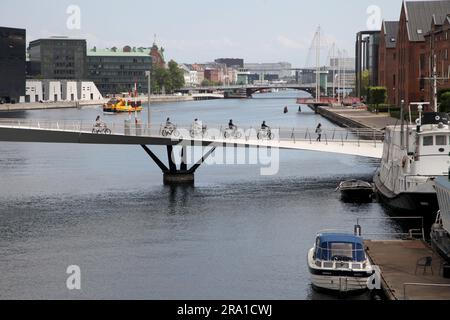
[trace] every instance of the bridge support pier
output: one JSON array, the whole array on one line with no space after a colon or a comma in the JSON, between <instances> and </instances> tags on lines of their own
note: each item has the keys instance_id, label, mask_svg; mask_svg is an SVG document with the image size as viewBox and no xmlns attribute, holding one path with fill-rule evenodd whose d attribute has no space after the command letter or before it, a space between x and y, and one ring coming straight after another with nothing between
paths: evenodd
<instances>
[{"instance_id":1,"label":"bridge support pier","mask_svg":"<svg viewBox=\"0 0 450 320\"><path fill-rule=\"evenodd\" d=\"M215 150L216 148L214 147L205 154L192 168L188 169L187 160L187 147L185 146L182 147L180 168L178 169L176 164L174 160L174 153L173 146L169 145L167 148L168 162L169 168L145 145L141 145L141 146L155 163L156 163L163 173L163 181L164 185L193 185L195 182L195 172L206 160Z\"/></svg>"}]
</instances>

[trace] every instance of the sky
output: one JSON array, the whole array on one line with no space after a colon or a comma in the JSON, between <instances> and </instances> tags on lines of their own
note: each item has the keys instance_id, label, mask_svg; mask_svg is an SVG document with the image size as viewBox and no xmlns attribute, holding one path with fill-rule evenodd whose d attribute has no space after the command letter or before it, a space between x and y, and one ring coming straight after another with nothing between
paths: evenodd
<instances>
[{"instance_id":1,"label":"sky","mask_svg":"<svg viewBox=\"0 0 450 320\"><path fill-rule=\"evenodd\" d=\"M133 1L99 0L0 0L0 10L2 17L0 26L27 28L27 41L50 36L64 36L87 39L89 48L122 47L126 45L147 47L152 45L156 35L156 43L165 48L166 59L172 59L181 63L207 62L220 58L244 58L246 62L290 62L295 67L304 67L312 64L310 49L317 27L321 27L321 43L323 59L329 51L332 43L349 57L354 55L355 36L358 31L379 28L382 20L398 20L400 15L401 0L263 0L137 0Z\"/></svg>"}]
</instances>

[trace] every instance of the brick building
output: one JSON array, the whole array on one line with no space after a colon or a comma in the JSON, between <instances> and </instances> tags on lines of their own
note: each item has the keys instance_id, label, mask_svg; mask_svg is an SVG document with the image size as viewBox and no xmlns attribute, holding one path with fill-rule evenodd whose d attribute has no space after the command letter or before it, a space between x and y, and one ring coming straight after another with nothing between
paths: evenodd
<instances>
[{"instance_id":1,"label":"brick building","mask_svg":"<svg viewBox=\"0 0 450 320\"><path fill-rule=\"evenodd\" d=\"M153 66L159 67L161 68L165 68L164 49L164 48L159 49L157 45L154 43L150 50L150 55L152 59Z\"/></svg>"},{"instance_id":2,"label":"brick building","mask_svg":"<svg viewBox=\"0 0 450 320\"><path fill-rule=\"evenodd\" d=\"M399 21L384 21L382 25L379 47L378 79L379 85L387 88L388 99L387 103L394 105L397 104L396 94L397 82L397 55L396 48L399 25Z\"/></svg>"},{"instance_id":3,"label":"brick building","mask_svg":"<svg viewBox=\"0 0 450 320\"><path fill-rule=\"evenodd\" d=\"M404 99L406 105L412 102L420 102L430 100L426 94L427 80L423 79L428 75L426 59L427 61L427 45L425 41L425 35L431 31L432 21L433 16L436 21L444 21L450 11L450 1L417 1L413 2L403 2L401 12L399 23L399 29L397 39L397 78L398 83L395 97L397 104ZM386 78L393 75L386 72Z\"/></svg>"},{"instance_id":4,"label":"brick building","mask_svg":"<svg viewBox=\"0 0 450 320\"><path fill-rule=\"evenodd\" d=\"M450 81L447 79L450 78L450 62L449 58L450 46L450 15L447 15L442 22L436 18L438 17L433 17L431 30L425 36L426 49L424 55L424 74L427 79L425 82L424 90L427 101L433 101L434 97L433 82L429 78L433 78L433 69L436 64L436 76L440 79L437 83L438 90L443 89L450 89Z\"/></svg>"},{"instance_id":5,"label":"brick building","mask_svg":"<svg viewBox=\"0 0 450 320\"><path fill-rule=\"evenodd\" d=\"M212 82L216 82L217 83L222 81L222 73L220 69L216 69L208 68L204 70L204 78Z\"/></svg>"}]
</instances>

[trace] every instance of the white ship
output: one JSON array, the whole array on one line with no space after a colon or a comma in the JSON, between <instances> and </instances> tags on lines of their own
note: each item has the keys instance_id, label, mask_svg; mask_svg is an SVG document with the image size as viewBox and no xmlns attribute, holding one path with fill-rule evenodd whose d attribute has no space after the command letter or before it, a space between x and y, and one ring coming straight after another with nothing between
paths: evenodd
<instances>
[{"instance_id":1,"label":"white ship","mask_svg":"<svg viewBox=\"0 0 450 320\"><path fill-rule=\"evenodd\" d=\"M431 230L431 241L433 245L437 250L444 258L448 262L450 262L450 177L440 177L436 179L436 187L440 211L439 212L436 221Z\"/></svg>"},{"instance_id":2,"label":"white ship","mask_svg":"<svg viewBox=\"0 0 450 320\"><path fill-rule=\"evenodd\" d=\"M386 128L383 155L381 165L374 177L374 183L381 200L397 212L409 213L413 212L426 216L435 214L438 210L437 196L434 186L434 181L436 177L448 175L450 163L450 134L448 118L448 114L435 112L420 114L420 118L416 122L417 126L406 125L390 126Z\"/></svg>"}]
</instances>

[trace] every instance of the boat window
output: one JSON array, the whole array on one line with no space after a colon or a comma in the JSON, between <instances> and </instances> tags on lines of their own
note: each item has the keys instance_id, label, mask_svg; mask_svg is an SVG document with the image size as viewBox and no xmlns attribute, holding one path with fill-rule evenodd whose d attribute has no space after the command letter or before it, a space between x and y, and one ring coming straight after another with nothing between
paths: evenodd
<instances>
[{"instance_id":1,"label":"boat window","mask_svg":"<svg viewBox=\"0 0 450 320\"><path fill-rule=\"evenodd\" d=\"M332 259L336 257L340 260L345 260L352 261L353 259L353 245L350 243L331 243L331 257Z\"/></svg>"},{"instance_id":2,"label":"boat window","mask_svg":"<svg viewBox=\"0 0 450 320\"><path fill-rule=\"evenodd\" d=\"M434 137L432 136L424 136L423 139L423 146L433 146L434 142Z\"/></svg>"},{"instance_id":3,"label":"boat window","mask_svg":"<svg viewBox=\"0 0 450 320\"><path fill-rule=\"evenodd\" d=\"M447 145L447 136L436 136L436 145L439 146L443 146Z\"/></svg>"}]
</instances>

